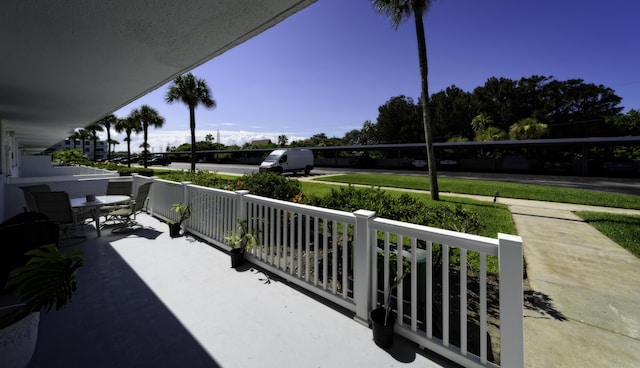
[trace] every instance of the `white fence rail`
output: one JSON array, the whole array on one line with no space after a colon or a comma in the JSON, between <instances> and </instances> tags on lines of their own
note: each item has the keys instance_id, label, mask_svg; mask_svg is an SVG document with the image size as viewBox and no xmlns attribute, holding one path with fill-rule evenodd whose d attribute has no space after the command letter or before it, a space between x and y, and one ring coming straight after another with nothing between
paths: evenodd
<instances>
[{"instance_id":1,"label":"white fence rail","mask_svg":"<svg viewBox=\"0 0 640 368\"><path fill-rule=\"evenodd\" d=\"M490 314L499 315L500 366L521 368L524 364L522 258L522 241L520 237L502 234L495 239L400 222L376 217L374 212L362 210L352 213L309 206L252 195L245 191L232 192L134 175L134 191L144 181L153 180L148 207L152 214L166 220L177 220L177 215L169 210L173 203L190 204L192 216L184 223L185 230L227 250L231 249L224 239L235 232L238 219L246 223L247 231L256 234L258 241L246 254L250 261L324 298L353 312L356 320L368 324L368 313L383 301L382 295L387 295L389 274L395 269L401 277L404 261L408 262L411 270L393 293L397 318L395 332L461 365L475 367L498 366L492 362L487 318ZM499 290L487 290L487 258L499 264ZM467 261L473 257L478 259L479 269L471 269ZM391 254L396 254L396 265L390 264Z\"/></svg>"}]
</instances>

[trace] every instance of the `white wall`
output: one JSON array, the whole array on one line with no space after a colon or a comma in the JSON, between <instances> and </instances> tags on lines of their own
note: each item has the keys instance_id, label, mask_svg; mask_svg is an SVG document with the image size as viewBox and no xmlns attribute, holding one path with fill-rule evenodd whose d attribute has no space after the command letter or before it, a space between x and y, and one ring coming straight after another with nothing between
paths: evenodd
<instances>
[{"instance_id":1,"label":"white wall","mask_svg":"<svg viewBox=\"0 0 640 368\"><path fill-rule=\"evenodd\" d=\"M37 177L48 176L53 174L53 170L52 163L50 155L27 155L23 153L21 159L21 177Z\"/></svg>"},{"instance_id":2,"label":"white wall","mask_svg":"<svg viewBox=\"0 0 640 368\"><path fill-rule=\"evenodd\" d=\"M24 198L23 191L19 188L23 186L41 184L45 184L49 185L52 191L64 191L68 193L70 198L79 197L84 197L89 194L102 195L106 194L107 182L111 179L122 179L116 174L109 175L95 175L77 176L24 178L14 179L2 186L0 190L0 198L5 199L1 210L0 208L0 222L22 212L26 204ZM2 210L4 210L4 217L2 217Z\"/></svg>"}]
</instances>

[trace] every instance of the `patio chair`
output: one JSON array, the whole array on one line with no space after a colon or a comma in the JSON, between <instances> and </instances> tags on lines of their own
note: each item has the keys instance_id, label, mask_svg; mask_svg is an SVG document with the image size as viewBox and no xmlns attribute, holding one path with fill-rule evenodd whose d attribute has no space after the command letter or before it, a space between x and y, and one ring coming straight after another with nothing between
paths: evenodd
<instances>
[{"instance_id":1,"label":"patio chair","mask_svg":"<svg viewBox=\"0 0 640 368\"><path fill-rule=\"evenodd\" d=\"M125 195L131 197L132 193L132 181L114 180L109 180L107 186L106 195ZM121 209L121 206L103 206L100 210L100 216L105 216L104 225L110 220L109 213L117 209Z\"/></svg>"},{"instance_id":2,"label":"patio chair","mask_svg":"<svg viewBox=\"0 0 640 368\"><path fill-rule=\"evenodd\" d=\"M50 192L31 192L34 199L37 211L59 224L60 229L67 238L84 238L84 236L76 236L74 235L78 229L78 224L83 221L85 216L75 212L71 206L71 202L67 193L63 191L54 191Z\"/></svg>"},{"instance_id":3,"label":"patio chair","mask_svg":"<svg viewBox=\"0 0 640 368\"><path fill-rule=\"evenodd\" d=\"M106 195L124 195L131 196L132 192L132 181L114 180L110 180L107 184L107 188Z\"/></svg>"},{"instance_id":4,"label":"patio chair","mask_svg":"<svg viewBox=\"0 0 640 368\"><path fill-rule=\"evenodd\" d=\"M145 183L140 186L134 199L127 204L118 207L107 214L107 218L117 222L116 228L112 229L112 233L117 233L134 230L143 226L135 221L136 214L142 211L149 193L150 187L152 183Z\"/></svg>"},{"instance_id":5,"label":"patio chair","mask_svg":"<svg viewBox=\"0 0 640 368\"><path fill-rule=\"evenodd\" d=\"M34 192L50 192L51 190L48 184L39 184L37 185L25 186L19 187L23 192L26 205L23 210L26 212L30 211L33 212L37 212L37 208L34 200L32 194Z\"/></svg>"}]
</instances>

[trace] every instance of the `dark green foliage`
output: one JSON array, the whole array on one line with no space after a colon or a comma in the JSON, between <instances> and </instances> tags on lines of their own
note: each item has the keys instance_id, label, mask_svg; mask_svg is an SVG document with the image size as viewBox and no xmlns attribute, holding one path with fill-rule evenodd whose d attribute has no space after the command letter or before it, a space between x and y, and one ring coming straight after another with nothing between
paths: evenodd
<instances>
[{"instance_id":1,"label":"dark green foliage","mask_svg":"<svg viewBox=\"0 0 640 368\"><path fill-rule=\"evenodd\" d=\"M471 93L465 91L455 86L451 86L431 96L430 103L431 114L434 131L434 138L438 141L449 141L455 137L465 137L469 139L473 137L473 131L470 124L473 118L479 112L471 106Z\"/></svg>"},{"instance_id":2,"label":"dark green foliage","mask_svg":"<svg viewBox=\"0 0 640 368\"><path fill-rule=\"evenodd\" d=\"M150 177L154 175L154 170L149 168L135 167L118 167L117 170L121 177L122 176L129 176L134 173L140 174L141 175Z\"/></svg>"},{"instance_id":3,"label":"dark green foliage","mask_svg":"<svg viewBox=\"0 0 640 368\"><path fill-rule=\"evenodd\" d=\"M301 186L299 180L288 178L277 173L267 172L250 174L246 174L241 177L230 179L219 174L206 171L174 171L162 174L162 179L171 181L182 182L190 182L196 185L233 191L240 190L249 190L251 194L288 201L290 201L301 193Z\"/></svg>"},{"instance_id":4,"label":"dark green foliage","mask_svg":"<svg viewBox=\"0 0 640 368\"><path fill-rule=\"evenodd\" d=\"M66 255L62 254L53 243L27 252L31 258L27 264L12 271L6 288L16 287L16 293L26 304L27 309L34 312L42 310L49 311L54 305L57 310L65 306L71 298L77 287L76 278L78 270L83 265L82 250L70 250Z\"/></svg>"},{"instance_id":5,"label":"dark green foliage","mask_svg":"<svg viewBox=\"0 0 640 368\"><path fill-rule=\"evenodd\" d=\"M94 167L107 170L114 171L118 171L118 169L123 167L115 163L109 162L96 162L92 164Z\"/></svg>"},{"instance_id":6,"label":"dark green foliage","mask_svg":"<svg viewBox=\"0 0 640 368\"><path fill-rule=\"evenodd\" d=\"M244 174L238 181L237 188L242 189L249 190L251 194L277 199L288 201L290 201L301 192L301 186L298 180L286 177L276 173L268 172L261 172L263 173Z\"/></svg>"},{"instance_id":7,"label":"dark green foliage","mask_svg":"<svg viewBox=\"0 0 640 368\"><path fill-rule=\"evenodd\" d=\"M62 165L91 165L92 162L90 161L88 156L79 149L75 148L73 149L65 149L53 152L52 155L52 161L57 162Z\"/></svg>"},{"instance_id":8,"label":"dark green foliage","mask_svg":"<svg viewBox=\"0 0 640 368\"><path fill-rule=\"evenodd\" d=\"M460 204L453 206L438 206L431 209L427 214L427 223L435 227L466 233L476 233L482 226L479 216L475 213L464 208Z\"/></svg>"},{"instance_id":9,"label":"dark green foliage","mask_svg":"<svg viewBox=\"0 0 640 368\"><path fill-rule=\"evenodd\" d=\"M449 206L445 204L440 204L430 207L415 197L405 193L395 197L380 188L356 189L352 186L331 189L330 194L320 197L310 197L305 200L305 204L351 212L361 209L375 211L377 216L385 218L457 231L477 234L481 226L480 219L477 214L464 208L459 205Z\"/></svg>"},{"instance_id":10,"label":"dark green foliage","mask_svg":"<svg viewBox=\"0 0 640 368\"><path fill-rule=\"evenodd\" d=\"M215 173L207 171L187 171L183 170L179 171L176 170L171 172L165 173L162 175L162 179L171 181L182 182L191 182L192 184L206 187L221 188L228 184L228 180Z\"/></svg>"},{"instance_id":11,"label":"dark green foliage","mask_svg":"<svg viewBox=\"0 0 640 368\"><path fill-rule=\"evenodd\" d=\"M422 106L414 103L412 98L401 95L392 98L383 105L378 108L379 113L376 124L379 143L393 143L424 142L424 128L422 124Z\"/></svg>"}]
</instances>

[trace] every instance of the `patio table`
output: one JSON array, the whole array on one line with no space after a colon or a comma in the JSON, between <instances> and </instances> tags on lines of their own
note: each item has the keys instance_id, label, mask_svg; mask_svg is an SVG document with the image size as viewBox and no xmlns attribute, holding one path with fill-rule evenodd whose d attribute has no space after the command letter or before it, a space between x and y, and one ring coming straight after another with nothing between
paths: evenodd
<instances>
[{"instance_id":1,"label":"patio table","mask_svg":"<svg viewBox=\"0 0 640 368\"><path fill-rule=\"evenodd\" d=\"M131 197L126 195L102 195L100 196L95 196L95 201L87 201L87 197L72 198L70 199L72 208L75 210L89 210L95 223L98 238L101 236L99 220L100 214L100 208L107 205L111 205L126 202L132 199Z\"/></svg>"}]
</instances>

